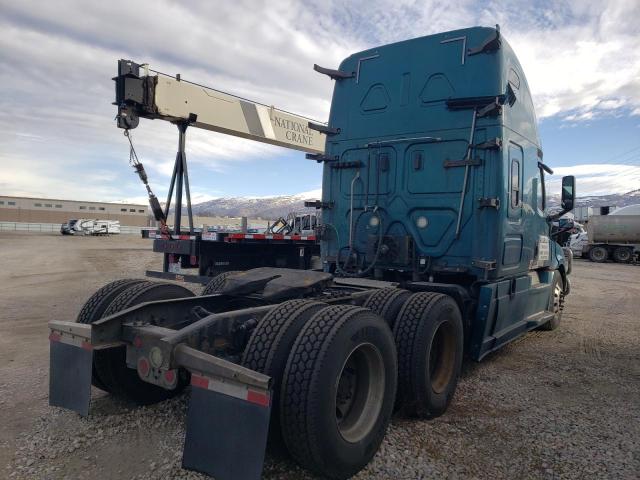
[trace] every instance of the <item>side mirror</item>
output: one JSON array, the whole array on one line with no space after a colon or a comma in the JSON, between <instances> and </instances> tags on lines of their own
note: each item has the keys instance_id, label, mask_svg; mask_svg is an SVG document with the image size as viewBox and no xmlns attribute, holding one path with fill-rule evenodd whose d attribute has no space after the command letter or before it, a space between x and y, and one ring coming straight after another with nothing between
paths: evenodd
<instances>
[{"instance_id":1,"label":"side mirror","mask_svg":"<svg viewBox=\"0 0 640 480\"><path fill-rule=\"evenodd\" d=\"M564 176L562 179L561 206L562 209L565 213L572 210L574 208L575 196L575 176Z\"/></svg>"},{"instance_id":2,"label":"side mirror","mask_svg":"<svg viewBox=\"0 0 640 480\"><path fill-rule=\"evenodd\" d=\"M561 204L561 211L547 217L547 221L551 222L560 218L561 216L570 211L574 208L575 198L575 176L563 176L562 179Z\"/></svg>"}]
</instances>

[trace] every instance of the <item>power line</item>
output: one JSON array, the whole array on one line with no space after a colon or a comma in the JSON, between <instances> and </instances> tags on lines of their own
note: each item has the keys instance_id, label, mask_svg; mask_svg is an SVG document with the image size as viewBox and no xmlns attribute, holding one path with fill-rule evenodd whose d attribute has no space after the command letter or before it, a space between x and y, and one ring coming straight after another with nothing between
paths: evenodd
<instances>
[{"instance_id":1,"label":"power line","mask_svg":"<svg viewBox=\"0 0 640 480\"><path fill-rule=\"evenodd\" d=\"M627 151L626 151L613 156L608 160L601 161L600 163L609 163L609 164L620 158L623 158L629 154L637 151L640 150L640 145L637 146Z\"/></svg>"}]
</instances>

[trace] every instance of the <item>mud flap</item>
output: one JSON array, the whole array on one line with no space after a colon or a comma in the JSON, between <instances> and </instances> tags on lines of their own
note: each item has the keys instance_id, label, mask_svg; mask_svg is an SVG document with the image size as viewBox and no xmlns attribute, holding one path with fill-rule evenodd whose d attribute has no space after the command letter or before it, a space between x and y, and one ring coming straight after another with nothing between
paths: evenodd
<instances>
[{"instance_id":1,"label":"mud flap","mask_svg":"<svg viewBox=\"0 0 640 480\"><path fill-rule=\"evenodd\" d=\"M49 385L49 405L61 407L72 410L84 416L88 415L91 395L91 385L93 350L91 345L81 341L78 345L68 342L58 333L52 332L50 336L50 362Z\"/></svg>"},{"instance_id":2,"label":"mud flap","mask_svg":"<svg viewBox=\"0 0 640 480\"><path fill-rule=\"evenodd\" d=\"M219 480L252 480L261 478L268 433L271 404L270 391L251 388L244 385L198 375L192 373L192 392L187 416L186 435L182 463L185 468L208 474Z\"/></svg>"}]
</instances>

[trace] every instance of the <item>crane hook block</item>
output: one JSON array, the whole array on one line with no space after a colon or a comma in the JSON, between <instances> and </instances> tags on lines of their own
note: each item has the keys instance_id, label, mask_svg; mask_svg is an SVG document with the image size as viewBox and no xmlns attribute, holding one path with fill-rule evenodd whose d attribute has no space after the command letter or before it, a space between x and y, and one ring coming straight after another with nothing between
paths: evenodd
<instances>
[{"instance_id":1,"label":"crane hook block","mask_svg":"<svg viewBox=\"0 0 640 480\"><path fill-rule=\"evenodd\" d=\"M139 123L139 117L137 112L134 107L124 104L123 104L118 107L117 122L117 127L120 128L129 130L137 127Z\"/></svg>"},{"instance_id":2,"label":"crane hook block","mask_svg":"<svg viewBox=\"0 0 640 480\"><path fill-rule=\"evenodd\" d=\"M152 211L156 220L161 222L167 220L158 199L154 194L149 194L149 203Z\"/></svg>"}]
</instances>

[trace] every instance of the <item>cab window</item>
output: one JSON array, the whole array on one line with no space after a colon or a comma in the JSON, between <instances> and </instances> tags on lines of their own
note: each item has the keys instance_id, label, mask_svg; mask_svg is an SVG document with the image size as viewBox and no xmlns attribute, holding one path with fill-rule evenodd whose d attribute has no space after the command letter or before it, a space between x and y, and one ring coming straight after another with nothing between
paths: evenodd
<instances>
[{"instance_id":1,"label":"cab window","mask_svg":"<svg viewBox=\"0 0 640 480\"><path fill-rule=\"evenodd\" d=\"M544 178L540 172L539 175L537 185L537 193L536 191L537 199L537 207L538 211L542 213L545 211L546 205L545 193L544 184Z\"/></svg>"}]
</instances>

